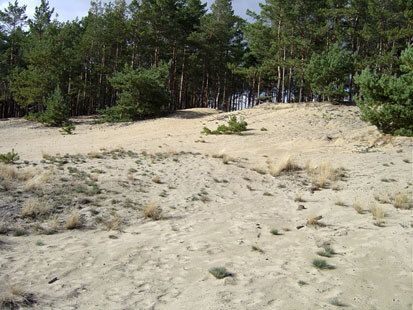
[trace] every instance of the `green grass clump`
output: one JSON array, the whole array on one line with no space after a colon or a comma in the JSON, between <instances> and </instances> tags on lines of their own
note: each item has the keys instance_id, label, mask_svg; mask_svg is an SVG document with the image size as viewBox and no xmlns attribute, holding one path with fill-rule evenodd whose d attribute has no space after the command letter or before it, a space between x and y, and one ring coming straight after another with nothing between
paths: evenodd
<instances>
[{"instance_id":1,"label":"green grass clump","mask_svg":"<svg viewBox=\"0 0 413 310\"><path fill-rule=\"evenodd\" d=\"M264 251L260 248L256 246L253 246L251 247L252 251L262 253L264 253Z\"/></svg>"},{"instance_id":2,"label":"green grass clump","mask_svg":"<svg viewBox=\"0 0 413 310\"><path fill-rule=\"evenodd\" d=\"M201 132L203 134L209 135L212 134L216 135L223 134L241 134L242 131L246 131L247 129L247 122L243 120L238 121L236 116L232 116L229 120L227 125L220 125L216 130L212 130L206 127L205 126Z\"/></svg>"},{"instance_id":3,"label":"green grass clump","mask_svg":"<svg viewBox=\"0 0 413 310\"><path fill-rule=\"evenodd\" d=\"M339 307L346 307L348 306L340 301L339 300L338 298L334 298L332 299L328 302L332 305Z\"/></svg>"},{"instance_id":4,"label":"green grass clump","mask_svg":"<svg viewBox=\"0 0 413 310\"><path fill-rule=\"evenodd\" d=\"M273 229L269 232L273 235L280 235L279 231L277 229Z\"/></svg>"},{"instance_id":5,"label":"green grass clump","mask_svg":"<svg viewBox=\"0 0 413 310\"><path fill-rule=\"evenodd\" d=\"M13 164L20 159L19 154L14 152L14 149L11 150L13 151L4 154L0 154L0 162L2 162L6 164Z\"/></svg>"},{"instance_id":6,"label":"green grass clump","mask_svg":"<svg viewBox=\"0 0 413 310\"><path fill-rule=\"evenodd\" d=\"M75 131L75 126L72 124L68 124L63 126L62 126L60 130L59 130L62 135L69 135L73 134L74 129Z\"/></svg>"},{"instance_id":7,"label":"green grass clump","mask_svg":"<svg viewBox=\"0 0 413 310\"><path fill-rule=\"evenodd\" d=\"M223 278L232 276L233 275L229 272L227 270L225 267L215 267L213 268L212 268L208 271L217 279L223 279Z\"/></svg>"},{"instance_id":8,"label":"green grass clump","mask_svg":"<svg viewBox=\"0 0 413 310\"><path fill-rule=\"evenodd\" d=\"M318 251L317 254L324 257L331 257L337 253L330 247L325 247L323 251Z\"/></svg>"},{"instance_id":9,"label":"green grass clump","mask_svg":"<svg viewBox=\"0 0 413 310\"><path fill-rule=\"evenodd\" d=\"M335 267L331 265L330 265L324 260L318 259L314 259L312 263L312 265L318 269L335 269Z\"/></svg>"}]
</instances>

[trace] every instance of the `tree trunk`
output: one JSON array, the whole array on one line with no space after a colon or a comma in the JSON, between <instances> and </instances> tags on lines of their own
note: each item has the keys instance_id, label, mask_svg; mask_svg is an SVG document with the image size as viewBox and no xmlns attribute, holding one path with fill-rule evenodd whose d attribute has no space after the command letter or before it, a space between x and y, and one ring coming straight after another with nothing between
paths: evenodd
<instances>
[{"instance_id":1,"label":"tree trunk","mask_svg":"<svg viewBox=\"0 0 413 310\"><path fill-rule=\"evenodd\" d=\"M182 70L181 74L180 83L179 97L178 102L180 108L182 109L182 105L183 91L184 82L185 74L185 70L186 52L186 47L184 47L183 55L182 66L181 70Z\"/></svg>"}]
</instances>

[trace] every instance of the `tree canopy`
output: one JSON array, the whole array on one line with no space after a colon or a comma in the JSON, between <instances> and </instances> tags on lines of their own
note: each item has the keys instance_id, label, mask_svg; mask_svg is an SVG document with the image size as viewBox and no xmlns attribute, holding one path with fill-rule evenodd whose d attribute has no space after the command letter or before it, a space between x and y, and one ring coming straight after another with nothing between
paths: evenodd
<instances>
[{"instance_id":1,"label":"tree canopy","mask_svg":"<svg viewBox=\"0 0 413 310\"><path fill-rule=\"evenodd\" d=\"M0 117L22 116L31 112L42 113L46 110L48 98L59 88L71 116L93 114L103 110L112 111L126 109L135 111L126 119L134 119L159 112L194 107L208 107L229 111L253 106L265 100L276 102L298 102L324 99L353 102L356 94L360 100L367 97L365 83L370 82L405 80L410 76L404 69L407 65L401 53L413 43L413 0L262 0L260 12L248 12L250 18L248 22L234 13L231 0L215 0L210 9L200 0L135 0L91 1L87 16L63 23L54 18L56 13L47 0L40 0L32 18L27 18L26 7L15 0L0 12ZM140 88L146 87L149 96L159 96L159 100L142 99L142 92L129 87L131 83ZM411 112L411 103L404 93L399 97Z\"/></svg>"}]
</instances>

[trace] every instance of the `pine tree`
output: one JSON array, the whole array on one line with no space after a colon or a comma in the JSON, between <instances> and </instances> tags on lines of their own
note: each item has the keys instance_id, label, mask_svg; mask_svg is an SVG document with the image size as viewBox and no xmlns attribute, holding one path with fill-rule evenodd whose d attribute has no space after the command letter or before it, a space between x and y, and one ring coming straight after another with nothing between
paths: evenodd
<instances>
[{"instance_id":1,"label":"pine tree","mask_svg":"<svg viewBox=\"0 0 413 310\"><path fill-rule=\"evenodd\" d=\"M398 76L391 76L387 73L380 75L367 69L355 77L355 81L360 86L360 95L356 101L362 112L362 118L376 126L385 133L413 136L413 48L410 44L402 53L400 57L401 64L400 68L401 74Z\"/></svg>"},{"instance_id":2,"label":"pine tree","mask_svg":"<svg viewBox=\"0 0 413 310\"><path fill-rule=\"evenodd\" d=\"M68 117L69 115L69 111L67 103L59 87L57 87L53 93L49 97L47 100L47 104L45 112L39 117L39 121L50 126L59 127L66 125L69 121Z\"/></svg>"}]
</instances>

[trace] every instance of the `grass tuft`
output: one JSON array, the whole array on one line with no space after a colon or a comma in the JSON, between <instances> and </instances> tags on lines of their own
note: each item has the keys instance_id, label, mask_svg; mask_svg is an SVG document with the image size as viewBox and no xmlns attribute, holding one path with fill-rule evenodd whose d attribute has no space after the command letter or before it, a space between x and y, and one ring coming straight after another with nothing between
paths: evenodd
<instances>
[{"instance_id":1,"label":"grass tuft","mask_svg":"<svg viewBox=\"0 0 413 310\"><path fill-rule=\"evenodd\" d=\"M233 275L230 272L229 273L225 267L215 267L210 269L209 268L209 273L210 273L217 279L222 279L226 277L230 277Z\"/></svg>"},{"instance_id":2,"label":"grass tuft","mask_svg":"<svg viewBox=\"0 0 413 310\"><path fill-rule=\"evenodd\" d=\"M375 221L374 223L375 225L380 227L383 226L384 222L383 220L385 215L384 209L374 204L373 203L370 207L370 211Z\"/></svg>"},{"instance_id":3,"label":"grass tuft","mask_svg":"<svg viewBox=\"0 0 413 310\"><path fill-rule=\"evenodd\" d=\"M72 230L81 226L80 219L80 217L78 213L74 212L69 218L66 223L65 227L69 230Z\"/></svg>"},{"instance_id":4,"label":"grass tuft","mask_svg":"<svg viewBox=\"0 0 413 310\"><path fill-rule=\"evenodd\" d=\"M34 295L27 292L20 287L15 285L10 285L1 291L0 296L0 309L19 309L25 307L29 307L36 303Z\"/></svg>"},{"instance_id":5,"label":"grass tuft","mask_svg":"<svg viewBox=\"0 0 413 310\"><path fill-rule=\"evenodd\" d=\"M281 235L277 229L271 229L270 233L273 235Z\"/></svg>"},{"instance_id":6,"label":"grass tuft","mask_svg":"<svg viewBox=\"0 0 413 310\"><path fill-rule=\"evenodd\" d=\"M353 207L356 212L360 214L363 214L364 213L364 209L363 211L362 205L360 201L356 199L354 202Z\"/></svg>"},{"instance_id":7,"label":"grass tuft","mask_svg":"<svg viewBox=\"0 0 413 310\"><path fill-rule=\"evenodd\" d=\"M289 172L296 171L302 169L296 164L295 164L291 156L289 155L283 158L276 164L270 164L269 166L270 174L273 176L277 176L282 173L285 172Z\"/></svg>"},{"instance_id":8,"label":"grass tuft","mask_svg":"<svg viewBox=\"0 0 413 310\"><path fill-rule=\"evenodd\" d=\"M324 270L328 269L327 270L335 269L335 267L331 265L328 264L325 260L319 259L314 259L312 263L313 266L318 269Z\"/></svg>"},{"instance_id":9,"label":"grass tuft","mask_svg":"<svg viewBox=\"0 0 413 310\"><path fill-rule=\"evenodd\" d=\"M398 209L412 209L413 207L413 201L410 194L410 198L406 193L402 192L398 192L400 193L396 193L393 197L393 206Z\"/></svg>"},{"instance_id":10,"label":"grass tuft","mask_svg":"<svg viewBox=\"0 0 413 310\"><path fill-rule=\"evenodd\" d=\"M331 257L336 254L336 253L333 248L332 248L328 246L326 247L325 247L323 251L319 251L316 253L320 256L327 257Z\"/></svg>"},{"instance_id":11,"label":"grass tuft","mask_svg":"<svg viewBox=\"0 0 413 310\"><path fill-rule=\"evenodd\" d=\"M348 306L340 301L339 300L338 298L334 298L332 299L328 302L332 305L339 307L346 307Z\"/></svg>"},{"instance_id":12,"label":"grass tuft","mask_svg":"<svg viewBox=\"0 0 413 310\"><path fill-rule=\"evenodd\" d=\"M155 204L156 203L151 202L144 206L143 210L142 210L144 218L149 218L153 220L161 220L162 218L162 211L160 207Z\"/></svg>"},{"instance_id":13,"label":"grass tuft","mask_svg":"<svg viewBox=\"0 0 413 310\"><path fill-rule=\"evenodd\" d=\"M29 200L24 203L23 204L21 212L22 217L26 217L37 218L46 215L50 210L50 208L44 204L32 199L30 200Z\"/></svg>"}]
</instances>

